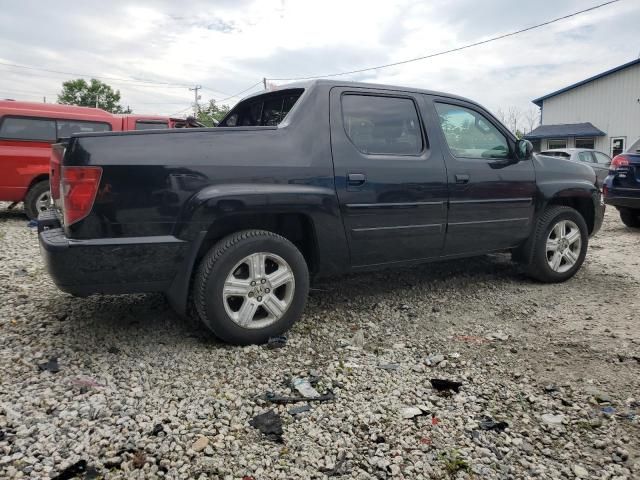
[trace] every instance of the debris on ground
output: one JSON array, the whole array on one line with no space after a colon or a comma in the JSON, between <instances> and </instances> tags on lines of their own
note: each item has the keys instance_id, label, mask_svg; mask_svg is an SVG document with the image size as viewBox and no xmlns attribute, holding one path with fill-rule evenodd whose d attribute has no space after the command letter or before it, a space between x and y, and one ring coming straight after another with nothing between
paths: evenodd
<instances>
[{"instance_id":1,"label":"debris on ground","mask_svg":"<svg viewBox=\"0 0 640 480\"><path fill-rule=\"evenodd\" d=\"M162 424L161 423L157 423L153 428L150 433L150 435L155 436L159 435L159 434L164 432L164 428Z\"/></svg>"},{"instance_id":2,"label":"debris on ground","mask_svg":"<svg viewBox=\"0 0 640 480\"><path fill-rule=\"evenodd\" d=\"M486 337L487 340L494 340L505 341L509 339L509 335L501 331L500 331L489 334Z\"/></svg>"},{"instance_id":3,"label":"debris on ground","mask_svg":"<svg viewBox=\"0 0 640 480\"><path fill-rule=\"evenodd\" d=\"M108 353L113 354L118 354L121 352L120 349L115 346L110 346L107 350Z\"/></svg>"},{"instance_id":4,"label":"debris on ground","mask_svg":"<svg viewBox=\"0 0 640 480\"><path fill-rule=\"evenodd\" d=\"M312 386L308 379L298 378L294 378L291 383L294 389L296 389L303 397L308 399L313 398L317 398L321 396L317 390Z\"/></svg>"},{"instance_id":5,"label":"debris on ground","mask_svg":"<svg viewBox=\"0 0 640 480\"><path fill-rule=\"evenodd\" d=\"M311 410L311 406L308 404L290 408L288 411L289 414L293 416L301 414L307 412Z\"/></svg>"},{"instance_id":6,"label":"debris on ground","mask_svg":"<svg viewBox=\"0 0 640 480\"><path fill-rule=\"evenodd\" d=\"M486 417L478 423L481 430L490 431L490 430L497 431L503 431L510 426L507 422L501 421L497 422L489 417Z\"/></svg>"},{"instance_id":7,"label":"debris on ground","mask_svg":"<svg viewBox=\"0 0 640 480\"><path fill-rule=\"evenodd\" d=\"M86 472L87 468L87 460L80 460L67 467L56 476L51 479L54 480L69 480L74 478Z\"/></svg>"},{"instance_id":8,"label":"debris on ground","mask_svg":"<svg viewBox=\"0 0 640 480\"><path fill-rule=\"evenodd\" d=\"M38 367L40 371L48 371L52 373L56 373L60 371L60 367L59 366L57 357L51 357L47 362L39 364Z\"/></svg>"},{"instance_id":9,"label":"debris on ground","mask_svg":"<svg viewBox=\"0 0 640 480\"><path fill-rule=\"evenodd\" d=\"M340 476L346 475L348 473L347 468L347 464L346 453L343 451L339 453L333 468L320 468L320 472L324 474L329 477Z\"/></svg>"},{"instance_id":10,"label":"debris on ground","mask_svg":"<svg viewBox=\"0 0 640 480\"><path fill-rule=\"evenodd\" d=\"M330 401L335 399L335 395L330 390L323 394L314 398L309 398L301 396L284 396L275 394L271 392L268 392L262 397L265 401L276 404L286 404L302 402L321 402Z\"/></svg>"},{"instance_id":11,"label":"debris on ground","mask_svg":"<svg viewBox=\"0 0 640 480\"><path fill-rule=\"evenodd\" d=\"M417 406L415 407L406 407L401 409L400 414L402 418L407 419L416 418L414 417L430 414L429 409L425 406Z\"/></svg>"},{"instance_id":12,"label":"debris on ground","mask_svg":"<svg viewBox=\"0 0 640 480\"><path fill-rule=\"evenodd\" d=\"M287 343L287 337L285 336L278 336L274 337L270 337L267 342L265 346L266 348L271 350L275 349L279 349L285 347Z\"/></svg>"},{"instance_id":13,"label":"debris on ground","mask_svg":"<svg viewBox=\"0 0 640 480\"><path fill-rule=\"evenodd\" d=\"M268 411L258 415L249 420L249 425L257 429L269 439L278 443L284 443L282 438L283 432L281 416L273 410Z\"/></svg>"},{"instance_id":14,"label":"debris on ground","mask_svg":"<svg viewBox=\"0 0 640 480\"><path fill-rule=\"evenodd\" d=\"M462 385L462 383L448 380L444 379L431 379L430 381L433 388L437 391L442 392L451 390L457 393L459 392L459 389Z\"/></svg>"}]
</instances>

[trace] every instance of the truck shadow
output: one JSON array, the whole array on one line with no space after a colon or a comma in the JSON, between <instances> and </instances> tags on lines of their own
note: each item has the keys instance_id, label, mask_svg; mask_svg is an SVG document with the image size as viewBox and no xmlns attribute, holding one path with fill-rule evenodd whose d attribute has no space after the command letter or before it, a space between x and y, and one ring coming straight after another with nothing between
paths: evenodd
<instances>
[{"instance_id":1,"label":"truck shadow","mask_svg":"<svg viewBox=\"0 0 640 480\"><path fill-rule=\"evenodd\" d=\"M327 300L336 303L347 303L353 300L355 296L359 298L371 298L372 303L381 295L388 297L395 291L406 289L454 288L460 290L460 295L464 297L466 288L473 291L479 282L493 282L502 283L506 282L525 283L530 281L516 264L511 262L509 254L493 254L476 257L428 263L401 269L391 269L377 272L353 274L343 277L319 281L312 286L311 299L323 303Z\"/></svg>"},{"instance_id":2,"label":"truck shadow","mask_svg":"<svg viewBox=\"0 0 640 480\"><path fill-rule=\"evenodd\" d=\"M0 221L13 220L24 220L25 224L29 221L22 207L16 207L10 210L6 208L7 203L5 206L0 206Z\"/></svg>"},{"instance_id":3,"label":"truck shadow","mask_svg":"<svg viewBox=\"0 0 640 480\"><path fill-rule=\"evenodd\" d=\"M226 345L221 343L203 326L196 320L185 319L173 312L163 296L158 294L139 295L75 297L62 295L52 300L48 308L57 337L64 347L88 353L128 352L129 356L137 357L144 354L138 348L152 346L160 352L164 349L196 349L205 346L222 348ZM313 285L306 312L320 314L339 308L350 308L350 303L357 298L359 302L359 309L372 307L383 298L392 302L397 293L407 289L429 290L434 289L455 290L462 303L468 294L475 292L479 282L495 282L499 285L507 283L524 283L529 281L510 260L508 255L490 255L476 258L433 263L408 268L371 273L360 273L318 282Z\"/></svg>"}]
</instances>

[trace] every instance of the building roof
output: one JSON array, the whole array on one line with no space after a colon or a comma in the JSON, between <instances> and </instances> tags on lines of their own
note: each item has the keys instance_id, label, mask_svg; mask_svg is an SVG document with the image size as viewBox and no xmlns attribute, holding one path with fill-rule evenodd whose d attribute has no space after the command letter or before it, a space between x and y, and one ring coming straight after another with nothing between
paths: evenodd
<instances>
[{"instance_id":1,"label":"building roof","mask_svg":"<svg viewBox=\"0 0 640 480\"><path fill-rule=\"evenodd\" d=\"M532 131L524 136L524 138L529 139L554 138L579 137L594 137L607 135L606 133L595 127L592 123L587 122L585 123L547 125L540 125Z\"/></svg>"},{"instance_id":2,"label":"building roof","mask_svg":"<svg viewBox=\"0 0 640 480\"><path fill-rule=\"evenodd\" d=\"M533 100L531 101L535 104L540 107L542 107L543 101L549 98L560 94L580 86L609 75L617 72L640 63L640 58L629 62L586 79L578 82L556 91Z\"/></svg>"}]
</instances>

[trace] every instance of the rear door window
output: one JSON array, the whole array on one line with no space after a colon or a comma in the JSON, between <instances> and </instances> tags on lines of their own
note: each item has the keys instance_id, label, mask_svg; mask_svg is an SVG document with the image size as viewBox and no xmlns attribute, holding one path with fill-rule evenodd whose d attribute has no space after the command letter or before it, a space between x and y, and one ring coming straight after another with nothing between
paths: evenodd
<instances>
[{"instance_id":1,"label":"rear door window","mask_svg":"<svg viewBox=\"0 0 640 480\"><path fill-rule=\"evenodd\" d=\"M110 131L111 127L109 124L100 122L93 122L73 120L56 120L57 128L57 138L68 137L75 133L86 133Z\"/></svg>"},{"instance_id":2,"label":"rear door window","mask_svg":"<svg viewBox=\"0 0 640 480\"><path fill-rule=\"evenodd\" d=\"M578 158L581 162L590 163L595 163L593 158L591 154L591 152L579 152L578 154Z\"/></svg>"},{"instance_id":3,"label":"rear door window","mask_svg":"<svg viewBox=\"0 0 640 480\"><path fill-rule=\"evenodd\" d=\"M56 140L56 125L54 120L47 119L16 117L5 117L0 124L0 138L5 139L27 140L52 142Z\"/></svg>"},{"instance_id":4,"label":"rear door window","mask_svg":"<svg viewBox=\"0 0 640 480\"><path fill-rule=\"evenodd\" d=\"M423 141L418 114L414 100L407 98L369 95L345 94L342 98L342 110L344 127L348 137L359 151L366 154L409 155L418 155L423 149Z\"/></svg>"},{"instance_id":5,"label":"rear door window","mask_svg":"<svg viewBox=\"0 0 640 480\"><path fill-rule=\"evenodd\" d=\"M608 165L611 163L611 159L605 154L600 152L593 152L593 154L595 158L597 163L601 165Z\"/></svg>"}]
</instances>

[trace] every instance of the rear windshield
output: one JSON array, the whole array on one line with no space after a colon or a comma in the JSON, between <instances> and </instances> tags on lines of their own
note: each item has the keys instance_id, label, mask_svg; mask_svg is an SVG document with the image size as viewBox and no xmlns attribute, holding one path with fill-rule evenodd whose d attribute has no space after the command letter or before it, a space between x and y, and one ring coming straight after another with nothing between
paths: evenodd
<instances>
[{"instance_id":1,"label":"rear windshield","mask_svg":"<svg viewBox=\"0 0 640 480\"><path fill-rule=\"evenodd\" d=\"M139 120L135 124L135 130L139 130L162 129L169 129L168 122L162 121L147 120L143 121Z\"/></svg>"},{"instance_id":2,"label":"rear windshield","mask_svg":"<svg viewBox=\"0 0 640 480\"><path fill-rule=\"evenodd\" d=\"M570 154L566 152L552 151L545 151L540 153L543 155L548 156L549 156L565 158L569 158Z\"/></svg>"},{"instance_id":3,"label":"rear windshield","mask_svg":"<svg viewBox=\"0 0 640 480\"><path fill-rule=\"evenodd\" d=\"M303 93L304 89L292 89L269 93L252 98L242 102L232 109L219 126L224 127L255 126L276 126L281 123Z\"/></svg>"}]
</instances>

